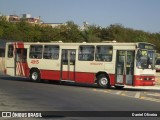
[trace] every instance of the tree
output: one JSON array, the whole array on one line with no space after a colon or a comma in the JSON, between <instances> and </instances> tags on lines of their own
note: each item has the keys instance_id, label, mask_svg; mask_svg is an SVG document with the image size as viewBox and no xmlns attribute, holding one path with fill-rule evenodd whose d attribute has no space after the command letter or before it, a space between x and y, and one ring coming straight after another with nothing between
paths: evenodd
<instances>
[{"instance_id":1,"label":"tree","mask_svg":"<svg viewBox=\"0 0 160 120\"><path fill-rule=\"evenodd\" d=\"M82 31L81 34L85 42L100 42L101 40L100 35L101 37L101 28L98 26L92 25L90 26L89 26Z\"/></svg>"},{"instance_id":2,"label":"tree","mask_svg":"<svg viewBox=\"0 0 160 120\"><path fill-rule=\"evenodd\" d=\"M0 38L2 38L3 34L3 29L4 28L0 27Z\"/></svg>"},{"instance_id":3,"label":"tree","mask_svg":"<svg viewBox=\"0 0 160 120\"><path fill-rule=\"evenodd\" d=\"M69 21L65 24L67 25L62 26L65 28L65 32L64 35L66 36L64 36L66 40L66 42L82 42L83 40L82 36L81 35L81 31L79 29L78 25L76 25L73 21Z\"/></svg>"},{"instance_id":4,"label":"tree","mask_svg":"<svg viewBox=\"0 0 160 120\"><path fill-rule=\"evenodd\" d=\"M115 40L119 42L148 42L156 45L156 49L160 52L160 33L151 33L145 32L141 30L135 30L131 28L125 28L123 25L119 24L113 24L107 27L102 28L102 27L95 25L85 25L85 29L81 30L78 25L71 21L65 22L67 23L53 28L50 26L48 26L36 25L28 23L24 20L19 21L21 22L16 23L12 23L7 21L5 16L0 16L0 39L5 39L7 40L33 42L48 42L53 41L74 42L93 42L110 41Z\"/></svg>"}]
</instances>

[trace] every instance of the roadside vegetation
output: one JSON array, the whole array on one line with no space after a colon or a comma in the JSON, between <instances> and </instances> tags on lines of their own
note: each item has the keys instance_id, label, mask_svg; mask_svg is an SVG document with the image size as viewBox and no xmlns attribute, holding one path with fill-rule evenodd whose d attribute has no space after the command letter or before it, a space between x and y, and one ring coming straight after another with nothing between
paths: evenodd
<instances>
[{"instance_id":1,"label":"roadside vegetation","mask_svg":"<svg viewBox=\"0 0 160 120\"><path fill-rule=\"evenodd\" d=\"M1 16L0 17L0 39L12 41L16 41L35 42L48 42L53 41L74 42L93 42L110 41L115 40L118 42L149 42L155 44L158 52L160 52L160 33L153 33L147 32L140 30L135 30L131 28L125 28L123 25L119 24L114 24L104 28L96 25L89 25L84 28L86 29L81 30L77 24L76 24L72 21L67 21L65 25L61 25L57 27L53 28L50 26L35 25L31 24L28 23L23 20L21 22L13 23L6 21L5 17Z\"/></svg>"}]
</instances>

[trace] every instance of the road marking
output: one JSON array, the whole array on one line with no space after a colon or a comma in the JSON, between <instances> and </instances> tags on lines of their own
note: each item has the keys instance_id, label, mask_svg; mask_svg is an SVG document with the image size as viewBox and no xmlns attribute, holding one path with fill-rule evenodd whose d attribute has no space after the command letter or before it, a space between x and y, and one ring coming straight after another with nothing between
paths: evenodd
<instances>
[{"instance_id":1,"label":"road marking","mask_svg":"<svg viewBox=\"0 0 160 120\"><path fill-rule=\"evenodd\" d=\"M145 99L145 97L143 96L141 96L140 99Z\"/></svg>"},{"instance_id":2,"label":"road marking","mask_svg":"<svg viewBox=\"0 0 160 120\"><path fill-rule=\"evenodd\" d=\"M147 97L141 96L140 99L145 100L156 102L160 102L160 100Z\"/></svg>"},{"instance_id":3,"label":"road marking","mask_svg":"<svg viewBox=\"0 0 160 120\"><path fill-rule=\"evenodd\" d=\"M126 96L126 94L121 94L121 96Z\"/></svg>"},{"instance_id":4,"label":"road marking","mask_svg":"<svg viewBox=\"0 0 160 120\"><path fill-rule=\"evenodd\" d=\"M98 90L98 89L93 89L93 91L104 92L104 93L117 94L117 95L126 96L127 97L137 98L142 100L152 101L152 102L160 102L160 99L150 98L150 97L146 97L141 95L141 92L136 92L136 94L134 96L129 96L125 94L126 93L126 91L117 91L116 93L113 93L112 90ZM147 94L148 96L160 96L160 94L159 93L155 93L155 94ZM143 92L143 93L149 93L149 92ZM127 91L128 92L128 91Z\"/></svg>"},{"instance_id":5,"label":"road marking","mask_svg":"<svg viewBox=\"0 0 160 120\"><path fill-rule=\"evenodd\" d=\"M140 98L140 92L137 92L134 97L136 98Z\"/></svg>"},{"instance_id":6,"label":"road marking","mask_svg":"<svg viewBox=\"0 0 160 120\"><path fill-rule=\"evenodd\" d=\"M106 90L102 92L104 92L106 93L110 92Z\"/></svg>"},{"instance_id":7,"label":"road marking","mask_svg":"<svg viewBox=\"0 0 160 120\"><path fill-rule=\"evenodd\" d=\"M123 91L120 91L116 92L116 94L121 94L122 92Z\"/></svg>"},{"instance_id":8,"label":"road marking","mask_svg":"<svg viewBox=\"0 0 160 120\"><path fill-rule=\"evenodd\" d=\"M93 91L97 91L97 89L93 89Z\"/></svg>"},{"instance_id":9,"label":"road marking","mask_svg":"<svg viewBox=\"0 0 160 120\"><path fill-rule=\"evenodd\" d=\"M146 94L149 96L158 96L156 97L160 96L160 94L156 93L154 94Z\"/></svg>"},{"instance_id":10,"label":"road marking","mask_svg":"<svg viewBox=\"0 0 160 120\"><path fill-rule=\"evenodd\" d=\"M144 97L143 100L147 100L156 102L160 102L160 100L155 99L146 97Z\"/></svg>"}]
</instances>

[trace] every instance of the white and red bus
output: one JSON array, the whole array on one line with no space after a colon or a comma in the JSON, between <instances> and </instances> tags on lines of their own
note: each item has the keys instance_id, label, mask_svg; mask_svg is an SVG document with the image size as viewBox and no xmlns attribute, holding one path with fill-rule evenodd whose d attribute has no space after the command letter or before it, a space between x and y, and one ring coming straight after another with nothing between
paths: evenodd
<instances>
[{"instance_id":1,"label":"white and red bus","mask_svg":"<svg viewBox=\"0 0 160 120\"><path fill-rule=\"evenodd\" d=\"M101 87L106 87L114 86L117 88L122 88L126 85L135 86L151 86L155 85L155 45L148 43L112 43L114 42L106 43L48 43L44 43L14 42L9 42L6 44L5 63L5 73L12 76L29 77L33 81L40 82L41 79L63 81L68 81L80 83L94 84L97 83Z\"/></svg>"}]
</instances>

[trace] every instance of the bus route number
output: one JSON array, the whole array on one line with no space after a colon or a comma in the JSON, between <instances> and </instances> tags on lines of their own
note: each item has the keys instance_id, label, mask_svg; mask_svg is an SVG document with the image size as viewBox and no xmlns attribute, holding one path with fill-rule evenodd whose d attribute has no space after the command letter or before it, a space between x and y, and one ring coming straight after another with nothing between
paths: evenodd
<instances>
[{"instance_id":1,"label":"bus route number","mask_svg":"<svg viewBox=\"0 0 160 120\"><path fill-rule=\"evenodd\" d=\"M32 60L31 63L34 64L39 64L39 60Z\"/></svg>"}]
</instances>

